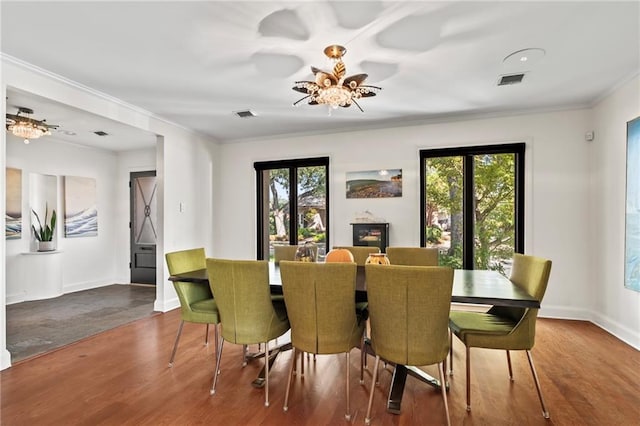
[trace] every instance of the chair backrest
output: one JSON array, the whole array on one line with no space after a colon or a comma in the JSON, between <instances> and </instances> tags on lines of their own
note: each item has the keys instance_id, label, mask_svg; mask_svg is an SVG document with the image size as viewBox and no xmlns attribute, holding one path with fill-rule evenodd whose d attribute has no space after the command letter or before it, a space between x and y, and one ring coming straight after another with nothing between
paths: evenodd
<instances>
[{"instance_id":1,"label":"chair backrest","mask_svg":"<svg viewBox=\"0 0 640 426\"><path fill-rule=\"evenodd\" d=\"M361 333L356 333L358 326L355 310L356 263L311 263L283 261L280 265L283 291L289 320L291 325L291 337L293 346L305 352L323 354L346 352L360 343Z\"/></svg>"},{"instance_id":2,"label":"chair backrest","mask_svg":"<svg viewBox=\"0 0 640 426\"><path fill-rule=\"evenodd\" d=\"M453 282L453 270L447 267L398 266L365 265L367 286L369 317L371 329L371 344L376 354L389 361L400 364L420 366L433 364L444 360L449 349L448 329L451 298Z\"/></svg>"},{"instance_id":3,"label":"chair backrest","mask_svg":"<svg viewBox=\"0 0 640 426\"><path fill-rule=\"evenodd\" d=\"M191 249L166 253L165 258L170 275L178 274L207 268L204 248ZM192 303L213 298L210 287L197 283L174 281L173 285L181 305L181 314L183 320L191 321L193 313L190 306Z\"/></svg>"},{"instance_id":4,"label":"chair backrest","mask_svg":"<svg viewBox=\"0 0 640 426\"><path fill-rule=\"evenodd\" d=\"M412 247L387 247L386 252L389 260L392 265L421 266L438 266L439 263L438 258L438 248Z\"/></svg>"},{"instance_id":5,"label":"chair backrest","mask_svg":"<svg viewBox=\"0 0 640 426\"><path fill-rule=\"evenodd\" d=\"M380 249L376 246L334 246L333 249L345 249L349 250L352 254L354 258L355 263L359 266L364 266L367 258L371 253L380 253Z\"/></svg>"},{"instance_id":6,"label":"chair backrest","mask_svg":"<svg viewBox=\"0 0 640 426\"><path fill-rule=\"evenodd\" d=\"M514 253L510 280L531 295L541 302L545 294L550 274L552 263L551 261L543 258L533 256ZM535 342L535 330L537 315L540 309L528 308L514 308L498 306L494 306L487 312L494 315L506 317L516 322L516 325L510 335L511 346L515 349L529 349L533 347Z\"/></svg>"},{"instance_id":7,"label":"chair backrest","mask_svg":"<svg viewBox=\"0 0 640 426\"><path fill-rule=\"evenodd\" d=\"M206 257L204 248L194 248L196 249L191 249L166 253L165 256L166 261L170 275L178 274L202 269L206 269Z\"/></svg>"},{"instance_id":8,"label":"chair backrest","mask_svg":"<svg viewBox=\"0 0 640 426\"><path fill-rule=\"evenodd\" d=\"M543 258L515 253L514 254L510 280L541 302L545 294L552 265L551 261Z\"/></svg>"},{"instance_id":9,"label":"chair backrest","mask_svg":"<svg viewBox=\"0 0 640 426\"><path fill-rule=\"evenodd\" d=\"M277 265L280 261L285 260L291 261L295 260L295 256L298 246L296 245L274 245L274 261Z\"/></svg>"},{"instance_id":10,"label":"chair backrest","mask_svg":"<svg viewBox=\"0 0 640 426\"><path fill-rule=\"evenodd\" d=\"M274 335L273 324L278 324L277 315L272 303L270 293L268 262L252 260L232 260L208 258L206 261L210 285L219 310L222 327L222 336L227 341L238 344L253 344L270 340L282 334Z\"/></svg>"}]
</instances>

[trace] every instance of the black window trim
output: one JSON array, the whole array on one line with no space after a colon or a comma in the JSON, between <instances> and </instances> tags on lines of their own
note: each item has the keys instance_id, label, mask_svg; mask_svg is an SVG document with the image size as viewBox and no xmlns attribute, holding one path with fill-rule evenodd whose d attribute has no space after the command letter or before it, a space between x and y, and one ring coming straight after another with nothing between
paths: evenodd
<instances>
[{"instance_id":1,"label":"black window trim","mask_svg":"<svg viewBox=\"0 0 640 426\"><path fill-rule=\"evenodd\" d=\"M425 191L426 177L425 162L426 158L460 156L464 158L464 178L465 182L463 196L463 241L473 241L473 210L465 207L473 204L473 156L485 154L515 154L515 224L515 232L514 251L518 253L524 253L524 244L525 182L525 160L526 142L514 143L472 146L448 148L440 148L420 150L420 243L422 247L426 247L426 219L425 215L426 197ZM463 268L468 269L473 269L474 262L473 257L473 251L468 248L468 244L463 244Z\"/></svg>"},{"instance_id":2,"label":"black window trim","mask_svg":"<svg viewBox=\"0 0 640 426\"><path fill-rule=\"evenodd\" d=\"M254 162L254 168L256 172L256 179L257 231L257 237L256 258L260 260L264 259L263 247L265 243L264 239L263 218L265 212L262 200L264 199L263 172L264 170L289 168L291 186L296 193L289 196L297 195L297 175L296 170L302 167L307 167L322 166L326 167L326 199L325 204L326 210L325 229L327 229L326 238L326 245L330 248L329 241L330 236L329 229L329 205L330 201L329 190L329 182L330 170L329 157L314 157L308 158ZM297 218L297 203L290 202L290 209L289 213L291 218ZM297 233L290 233L290 244L297 245Z\"/></svg>"}]
</instances>

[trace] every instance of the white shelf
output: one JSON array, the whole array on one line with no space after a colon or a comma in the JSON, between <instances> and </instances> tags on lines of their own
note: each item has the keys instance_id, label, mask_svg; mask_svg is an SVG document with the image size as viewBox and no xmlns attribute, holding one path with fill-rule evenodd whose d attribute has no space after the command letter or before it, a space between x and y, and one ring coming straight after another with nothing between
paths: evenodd
<instances>
[{"instance_id":1,"label":"white shelf","mask_svg":"<svg viewBox=\"0 0 640 426\"><path fill-rule=\"evenodd\" d=\"M59 250L54 251L32 252L24 252L20 254L25 255L20 259L21 267L21 278L25 294L25 300L37 300L57 297L63 294L62 265L62 257L53 255L63 253Z\"/></svg>"}]
</instances>

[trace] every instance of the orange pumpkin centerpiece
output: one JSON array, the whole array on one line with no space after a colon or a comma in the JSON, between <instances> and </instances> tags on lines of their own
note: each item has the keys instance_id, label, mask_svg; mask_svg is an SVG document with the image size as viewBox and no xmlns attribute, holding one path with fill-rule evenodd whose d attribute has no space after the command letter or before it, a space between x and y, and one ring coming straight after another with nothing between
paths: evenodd
<instances>
[{"instance_id":1,"label":"orange pumpkin centerpiece","mask_svg":"<svg viewBox=\"0 0 640 426\"><path fill-rule=\"evenodd\" d=\"M325 262L335 262L352 263L354 262L354 258L351 252L347 249L332 249L327 253L325 258Z\"/></svg>"}]
</instances>

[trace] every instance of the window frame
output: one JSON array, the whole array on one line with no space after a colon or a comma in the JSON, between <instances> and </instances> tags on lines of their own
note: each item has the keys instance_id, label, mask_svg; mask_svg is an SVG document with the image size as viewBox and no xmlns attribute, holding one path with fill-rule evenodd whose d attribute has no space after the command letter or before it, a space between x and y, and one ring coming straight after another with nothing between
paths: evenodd
<instances>
[{"instance_id":1,"label":"window frame","mask_svg":"<svg viewBox=\"0 0 640 426\"><path fill-rule=\"evenodd\" d=\"M330 167L329 157L315 157L311 158L294 159L254 162L254 168L256 172L256 176L257 238L256 258L259 260L265 260L264 246L265 242L264 216L265 212L265 192L264 171L274 169L289 169L290 196L289 209L289 214L291 218L298 218L298 203L290 201L298 198L298 185L297 172L298 168L324 166L326 170L325 177L326 198L325 203L326 208L325 229L325 238L326 246L330 247L329 241L330 237L330 209L329 185ZM291 220L289 232L289 244L294 245L298 245L297 236L297 220ZM295 225L295 230L291 229Z\"/></svg>"},{"instance_id":2,"label":"window frame","mask_svg":"<svg viewBox=\"0 0 640 426\"><path fill-rule=\"evenodd\" d=\"M474 269L474 215L473 209L474 191L474 156L490 154L514 154L514 192L514 240L514 253L524 253L525 225L525 160L526 142L447 148L424 149L420 151L420 245L426 248L426 161L430 158L459 156L463 158L463 253L462 260L464 269Z\"/></svg>"}]
</instances>

